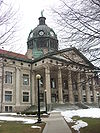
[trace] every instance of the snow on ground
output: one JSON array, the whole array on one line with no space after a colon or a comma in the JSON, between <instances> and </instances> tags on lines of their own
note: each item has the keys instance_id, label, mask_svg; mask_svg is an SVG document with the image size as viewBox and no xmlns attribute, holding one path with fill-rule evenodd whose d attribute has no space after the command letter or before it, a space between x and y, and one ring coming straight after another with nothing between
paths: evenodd
<instances>
[{"instance_id":1,"label":"snow on ground","mask_svg":"<svg viewBox=\"0 0 100 133\"><path fill-rule=\"evenodd\" d=\"M79 120L74 123L76 124L71 127L78 131L80 130L78 129L85 127L89 125L85 122L81 120Z\"/></svg>"},{"instance_id":2,"label":"snow on ground","mask_svg":"<svg viewBox=\"0 0 100 133\"><path fill-rule=\"evenodd\" d=\"M17 116L19 114L15 113L0 113L0 116L7 116L8 115L13 116Z\"/></svg>"},{"instance_id":3,"label":"snow on ground","mask_svg":"<svg viewBox=\"0 0 100 133\"><path fill-rule=\"evenodd\" d=\"M37 128L41 129L41 127L39 126L31 126L31 128Z\"/></svg>"},{"instance_id":4,"label":"snow on ground","mask_svg":"<svg viewBox=\"0 0 100 133\"><path fill-rule=\"evenodd\" d=\"M8 116L3 116L5 115L2 116L0 112L0 120L5 121L17 121L24 122L24 124L32 124L37 122L37 120L25 118L26 117L22 117Z\"/></svg>"},{"instance_id":5,"label":"snow on ground","mask_svg":"<svg viewBox=\"0 0 100 133\"><path fill-rule=\"evenodd\" d=\"M88 109L83 109L73 110L61 111L62 116L64 116L65 120L68 122L74 122L75 124L75 125L71 127L78 131L80 130L80 128L87 126L89 125L85 122L81 120L77 121L73 121L72 118L74 116L85 117L96 118L100 118L100 109L98 108L92 108ZM14 113L10 114L11 113L7 114L9 113L5 114L7 113L0 113L0 121L17 121L24 122L26 124L32 124L38 121L32 118L20 117L16 115L18 114ZM40 128L38 127L33 127L32 125L32 128ZM56 112L58 112L57 110Z\"/></svg>"},{"instance_id":6,"label":"snow on ground","mask_svg":"<svg viewBox=\"0 0 100 133\"><path fill-rule=\"evenodd\" d=\"M98 108L91 108L89 109L83 109L75 110L63 111L61 114L66 117L69 116L67 117L72 118L74 116L87 117L96 118L100 118L100 109Z\"/></svg>"},{"instance_id":7,"label":"snow on ground","mask_svg":"<svg viewBox=\"0 0 100 133\"><path fill-rule=\"evenodd\" d=\"M98 108L92 108L88 109L84 109L74 110L62 111L61 113L63 117L64 115L65 120L68 122L75 122L75 125L71 127L73 128L78 131L79 131L79 129L83 127L87 126L89 125L85 122L81 120L80 121L76 121L76 122L71 119L73 116L85 117L94 118L100 118L100 109Z\"/></svg>"}]
</instances>

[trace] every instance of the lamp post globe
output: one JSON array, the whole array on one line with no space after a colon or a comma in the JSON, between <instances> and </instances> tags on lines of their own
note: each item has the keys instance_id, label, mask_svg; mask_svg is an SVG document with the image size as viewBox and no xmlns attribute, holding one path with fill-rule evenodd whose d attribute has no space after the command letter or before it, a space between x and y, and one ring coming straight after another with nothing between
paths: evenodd
<instances>
[{"instance_id":1,"label":"lamp post globe","mask_svg":"<svg viewBox=\"0 0 100 133\"><path fill-rule=\"evenodd\" d=\"M36 77L37 81L39 79L41 79L41 75L39 74L37 74Z\"/></svg>"}]
</instances>

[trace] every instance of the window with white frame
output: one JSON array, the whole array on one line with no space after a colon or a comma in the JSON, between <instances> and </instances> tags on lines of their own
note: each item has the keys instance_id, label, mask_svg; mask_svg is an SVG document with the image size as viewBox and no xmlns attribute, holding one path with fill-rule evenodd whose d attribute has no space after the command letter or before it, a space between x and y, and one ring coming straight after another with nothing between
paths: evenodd
<instances>
[{"instance_id":1,"label":"window with white frame","mask_svg":"<svg viewBox=\"0 0 100 133\"><path fill-rule=\"evenodd\" d=\"M5 74L5 83L7 83L11 84L12 82L12 72L6 71Z\"/></svg>"},{"instance_id":2,"label":"window with white frame","mask_svg":"<svg viewBox=\"0 0 100 133\"><path fill-rule=\"evenodd\" d=\"M23 92L23 102L29 102L29 92Z\"/></svg>"},{"instance_id":3,"label":"window with white frame","mask_svg":"<svg viewBox=\"0 0 100 133\"><path fill-rule=\"evenodd\" d=\"M12 100L12 91L5 91L5 101L7 102L11 102Z\"/></svg>"},{"instance_id":4,"label":"window with white frame","mask_svg":"<svg viewBox=\"0 0 100 133\"><path fill-rule=\"evenodd\" d=\"M29 85L29 75L27 74L23 74L23 85Z\"/></svg>"}]
</instances>

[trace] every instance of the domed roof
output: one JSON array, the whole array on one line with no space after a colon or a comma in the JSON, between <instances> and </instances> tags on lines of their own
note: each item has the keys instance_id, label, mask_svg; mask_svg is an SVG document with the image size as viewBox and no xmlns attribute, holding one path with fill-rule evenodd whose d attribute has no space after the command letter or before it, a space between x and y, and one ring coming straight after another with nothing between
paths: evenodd
<instances>
[{"instance_id":1,"label":"domed roof","mask_svg":"<svg viewBox=\"0 0 100 133\"><path fill-rule=\"evenodd\" d=\"M35 28L32 30L31 31L29 34L27 42L27 47L28 51L30 49L32 50L32 54L34 58L40 57L41 56L49 52L56 51L58 50L58 42L57 37L55 33L52 28L48 27L45 23L46 18L42 16L44 15L42 13L42 15L39 19L39 25Z\"/></svg>"},{"instance_id":2,"label":"domed roof","mask_svg":"<svg viewBox=\"0 0 100 133\"><path fill-rule=\"evenodd\" d=\"M35 38L44 37L48 37L54 39L58 40L57 39L57 36L53 30L52 28L48 27L45 23L46 18L42 16L42 17L39 18L39 25L35 28L32 30L31 31L29 34L28 40L34 39Z\"/></svg>"}]
</instances>

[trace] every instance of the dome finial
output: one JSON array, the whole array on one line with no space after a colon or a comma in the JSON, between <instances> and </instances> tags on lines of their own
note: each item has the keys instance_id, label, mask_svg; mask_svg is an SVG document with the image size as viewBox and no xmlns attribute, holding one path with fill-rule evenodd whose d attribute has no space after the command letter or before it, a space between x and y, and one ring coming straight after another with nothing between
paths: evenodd
<instances>
[{"instance_id":1,"label":"dome finial","mask_svg":"<svg viewBox=\"0 0 100 133\"><path fill-rule=\"evenodd\" d=\"M43 17L44 8L41 12L41 17Z\"/></svg>"},{"instance_id":2,"label":"dome finial","mask_svg":"<svg viewBox=\"0 0 100 133\"><path fill-rule=\"evenodd\" d=\"M47 19L43 16L44 8L41 12L41 17L39 17L39 25L45 25L45 20Z\"/></svg>"}]
</instances>

